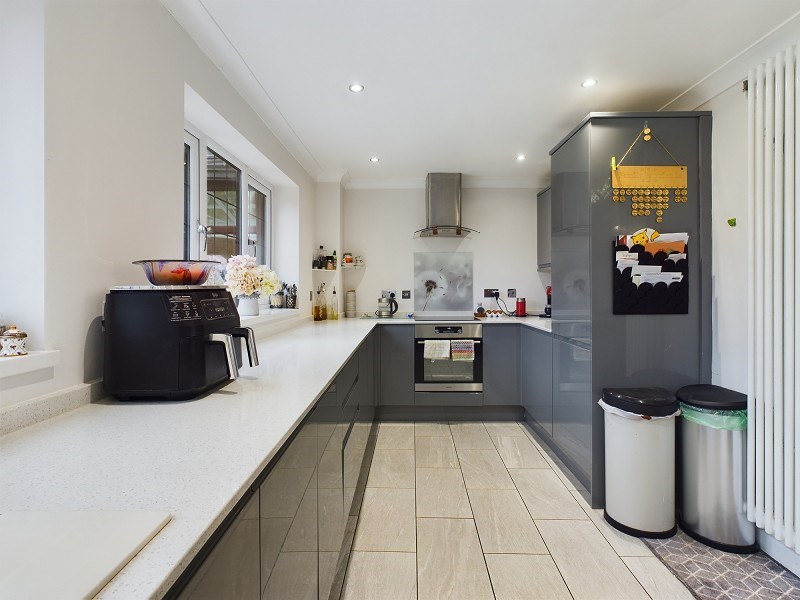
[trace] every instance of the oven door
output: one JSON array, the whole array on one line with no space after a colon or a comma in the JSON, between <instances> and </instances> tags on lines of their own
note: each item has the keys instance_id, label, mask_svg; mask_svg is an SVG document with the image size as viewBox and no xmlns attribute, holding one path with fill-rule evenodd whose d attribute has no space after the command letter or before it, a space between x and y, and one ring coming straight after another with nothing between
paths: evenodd
<instances>
[{"instance_id":1,"label":"oven door","mask_svg":"<svg viewBox=\"0 0 800 600\"><path fill-rule=\"evenodd\" d=\"M483 392L483 348L481 339L472 339L474 343L474 360L470 361L446 359L424 359L425 338L415 338L415 348L414 352L415 366L415 392Z\"/></svg>"}]
</instances>

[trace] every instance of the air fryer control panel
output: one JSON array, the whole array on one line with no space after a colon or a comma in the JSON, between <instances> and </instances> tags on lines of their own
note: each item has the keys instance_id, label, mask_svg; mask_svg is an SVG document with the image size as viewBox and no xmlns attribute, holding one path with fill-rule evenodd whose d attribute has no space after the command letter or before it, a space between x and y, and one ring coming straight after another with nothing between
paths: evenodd
<instances>
[{"instance_id":1,"label":"air fryer control panel","mask_svg":"<svg viewBox=\"0 0 800 600\"><path fill-rule=\"evenodd\" d=\"M212 320L229 317L233 316L237 314L236 310L229 298L218 298L214 299L207 299L199 301L204 315L207 320Z\"/></svg>"}]
</instances>

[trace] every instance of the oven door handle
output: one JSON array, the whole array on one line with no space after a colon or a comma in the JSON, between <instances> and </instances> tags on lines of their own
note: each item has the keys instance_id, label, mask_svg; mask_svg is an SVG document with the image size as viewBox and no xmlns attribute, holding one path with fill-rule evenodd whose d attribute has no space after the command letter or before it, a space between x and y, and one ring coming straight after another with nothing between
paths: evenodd
<instances>
[{"instance_id":1,"label":"oven door handle","mask_svg":"<svg viewBox=\"0 0 800 600\"><path fill-rule=\"evenodd\" d=\"M417 344L420 345L424 345L425 342L423 341L419 341L418 339ZM474 344L481 344L481 340L474 340ZM450 340L456 340L461 339L463 338L453 338Z\"/></svg>"}]
</instances>

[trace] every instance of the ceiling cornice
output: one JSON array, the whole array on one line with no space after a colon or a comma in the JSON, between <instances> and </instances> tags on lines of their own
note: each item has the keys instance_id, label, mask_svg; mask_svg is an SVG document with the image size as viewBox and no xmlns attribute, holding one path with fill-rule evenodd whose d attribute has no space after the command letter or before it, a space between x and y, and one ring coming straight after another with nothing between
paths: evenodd
<instances>
[{"instance_id":1,"label":"ceiling cornice","mask_svg":"<svg viewBox=\"0 0 800 600\"><path fill-rule=\"evenodd\" d=\"M667 103L660 110L678 111L683 110L694 110L726 90L747 78L749 69L753 68L791 45L800 42L800 11L744 50Z\"/></svg>"},{"instance_id":2,"label":"ceiling cornice","mask_svg":"<svg viewBox=\"0 0 800 600\"><path fill-rule=\"evenodd\" d=\"M162 4L206 56L213 62L223 75L256 113L265 125L288 151L309 174L312 178L317 179L322 171L321 166L285 118L264 87L207 10L201 0L160 0Z\"/></svg>"}]
</instances>

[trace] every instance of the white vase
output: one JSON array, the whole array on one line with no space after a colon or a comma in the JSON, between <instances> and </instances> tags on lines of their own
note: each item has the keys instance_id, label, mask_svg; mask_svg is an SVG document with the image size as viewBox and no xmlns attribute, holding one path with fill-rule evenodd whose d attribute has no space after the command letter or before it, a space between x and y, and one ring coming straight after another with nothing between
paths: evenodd
<instances>
[{"instance_id":1,"label":"white vase","mask_svg":"<svg viewBox=\"0 0 800 600\"><path fill-rule=\"evenodd\" d=\"M238 296L238 311L241 316L259 316L259 297L257 293L250 296Z\"/></svg>"}]
</instances>

